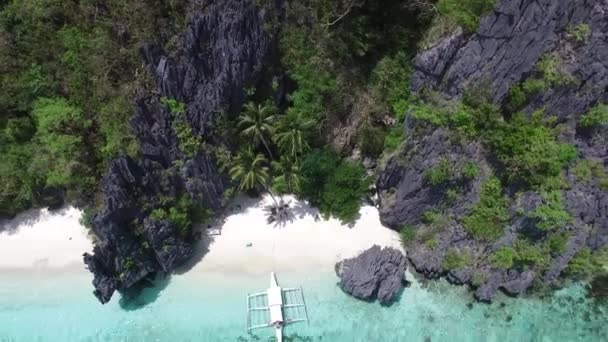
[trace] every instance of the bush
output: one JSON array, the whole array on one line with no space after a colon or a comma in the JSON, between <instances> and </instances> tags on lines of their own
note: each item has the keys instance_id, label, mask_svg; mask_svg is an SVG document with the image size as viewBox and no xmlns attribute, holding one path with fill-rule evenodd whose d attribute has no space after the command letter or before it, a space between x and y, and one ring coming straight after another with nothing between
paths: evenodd
<instances>
[{"instance_id":1,"label":"bush","mask_svg":"<svg viewBox=\"0 0 608 342\"><path fill-rule=\"evenodd\" d=\"M150 213L150 218L157 221L169 220L173 224L180 235L187 238L192 232L193 223L203 221L213 214L209 211L201 208L192 201L187 194L185 194L180 196L177 200L168 199L167 201L161 201L163 206L158 208L153 209Z\"/></svg>"},{"instance_id":2,"label":"bush","mask_svg":"<svg viewBox=\"0 0 608 342\"><path fill-rule=\"evenodd\" d=\"M449 271L459 269L464 267L468 265L470 261L470 258L468 254L460 252L458 250L450 249L446 254L442 262L442 268Z\"/></svg>"},{"instance_id":3,"label":"bush","mask_svg":"<svg viewBox=\"0 0 608 342\"><path fill-rule=\"evenodd\" d=\"M403 126L400 124L395 125L397 126L392 127L389 131L385 136L384 145L384 150L389 152L396 150L400 146L404 139L403 130Z\"/></svg>"},{"instance_id":4,"label":"bush","mask_svg":"<svg viewBox=\"0 0 608 342\"><path fill-rule=\"evenodd\" d=\"M441 15L451 18L468 31L473 32L477 30L481 16L493 10L497 0L440 0L437 4L437 9Z\"/></svg>"},{"instance_id":5,"label":"bush","mask_svg":"<svg viewBox=\"0 0 608 342\"><path fill-rule=\"evenodd\" d=\"M416 236L416 232L414 228L410 225L404 225L400 230L400 238L402 245L406 246L407 245L414 240Z\"/></svg>"},{"instance_id":6,"label":"bush","mask_svg":"<svg viewBox=\"0 0 608 342\"><path fill-rule=\"evenodd\" d=\"M299 194L309 200L312 205L316 206L320 205L324 185L328 182L329 178L334 174L340 162L340 156L336 153L330 150L314 150L306 155L303 160L301 168L302 182Z\"/></svg>"},{"instance_id":7,"label":"bush","mask_svg":"<svg viewBox=\"0 0 608 342\"><path fill-rule=\"evenodd\" d=\"M527 118L520 114L516 114L509 122L493 132L488 137L494 152L505 168L504 173L509 181L522 182L534 186L540 186L546 182L548 178L558 176L563 168L576 157L576 150L574 146L558 142L554 132L542 124L542 113L535 113L531 118Z\"/></svg>"},{"instance_id":8,"label":"bush","mask_svg":"<svg viewBox=\"0 0 608 342\"><path fill-rule=\"evenodd\" d=\"M413 118L419 120L428 122L436 126L440 126L445 125L448 121L448 117L445 111L433 105L427 104L418 104L410 106L410 112Z\"/></svg>"},{"instance_id":9,"label":"bush","mask_svg":"<svg viewBox=\"0 0 608 342\"><path fill-rule=\"evenodd\" d=\"M456 189L452 188L450 188L445 192L444 199L447 204L454 204L461 194L461 192Z\"/></svg>"},{"instance_id":10,"label":"bush","mask_svg":"<svg viewBox=\"0 0 608 342\"><path fill-rule=\"evenodd\" d=\"M588 38L591 32L591 29L589 25L585 23L580 23L582 24L567 27L567 38L568 38L578 43L580 43L585 42Z\"/></svg>"},{"instance_id":11,"label":"bush","mask_svg":"<svg viewBox=\"0 0 608 342\"><path fill-rule=\"evenodd\" d=\"M429 183L434 186L450 181L453 177L453 173L452 166L448 158L441 158L437 164L425 171L424 175L424 179Z\"/></svg>"},{"instance_id":12,"label":"bush","mask_svg":"<svg viewBox=\"0 0 608 342\"><path fill-rule=\"evenodd\" d=\"M582 116L580 120L580 125L583 127L589 127L608 126L608 105L603 103L597 105L590 109L588 113Z\"/></svg>"},{"instance_id":13,"label":"bush","mask_svg":"<svg viewBox=\"0 0 608 342\"><path fill-rule=\"evenodd\" d=\"M341 162L339 157L335 152L318 150L309 153L302 163L302 182L300 194L309 200L311 204L316 205L325 216L333 215L345 222L353 221L357 217L362 197L367 193L369 182L365 175L365 171L362 166L348 162Z\"/></svg>"},{"instance_id":14,"label":"bush","mask_svg":"<svg viewBox=\"0 0 608 342\"><path fill-rule=\"evenodd\" d=\"M444 215L439 211L434 209L432 210L428 210L424 212L423 213L421 219L422 222L426 224L435 224L439 223L444 220Z\"/></svg>"},{"instance_id":15,"label":"bush","mask_svg":"<svg viewBox=\"0 0 608 342\"><path fill-rule=\"evenodd\" d=\"M586 278L593 274L596 270L596 266L593 261L591 251L588 247L584 247L571 259L566 269L566 271L568 274L582 278Z\"/></svg>"},{"instance_id":16,"label":"bush","mask_svg":"<svg viewBox=\"0 0 608 342\"><path fill-rule=\"evenodd\" d=\"M549 263L549 256L547 252L540 246L533 244L529 241L525 239L519 239L515 241L516 262L521 266L529 266L543 268L547 267Z\"/></svg>"},{"instance_id":17,"label":"bush","mask_svg":"<svg viewBox=\"0 0 608 342\"><path fill-rule=\"evenodd\" d=\"M508 247L502 247L493 253L491 257L491 261L494 266L501 269L509 269L513 267L515 257L516 257L514 248Z\"/></svg>"},{"instance_id":18,"label":"bush","mask_svg":"<svg viewBox=\"0 0 608 342\"><path fill-rule=\"evenodd\" d=\"M185 103L180 102L173 98L161 97L161 103L169 108L173 118L172 126L180 143L180 148L187 157L194 157L200 150L202 143L202 138L196 135L187 121L185 114L186 114L186 108Z\"/></svg>"},{"instance_id":19,"label":"bush","mask_svg":"<svg viewBox=\"0 0 608 342\"><path fill-rule=\"evenodd\" d=\"M587 183L591 181L593 176L593 170L596 164L594 161L587 159L582 159L584 160L579 160L572 170L574 175L577 179L579 181Z\"/></svg>"},{"instance_id":20,"label":"bush","mask_svg":"<svg viewBox=\"0 0 608 342\"><path fill-rule=\"evenodd\" d=\"M472 161L465 161L462 167L461 172L463 178L468 180L472 180L476 178L479 174L480 170L476 163Z\"/></svg>"},{"instance_id":21,"label":"bush","mask_svg":"<svg viewBox=\"0 0 608 342\"><path fill-rule=\"evenodd\" d=\"M410 58L402 50L393 56L385 56L378 62L371 75L371 83L373 88L379 95L382 100L389 105L394 115L399 118L402 118L408 108L410 95L409 90L409 82L411 71L411 67L409 63Z\"/></svg>"},{"instance_id":22,"label":"bush","mask_svg":"<svg viewBox=\"0 0 608 342\"><path fill-rule=\"evenodd\" d=\"M570 235L568 232L562 232L564 233L559 233L553 234L549 237L548 241L548 245L551 252L558 255L562 254L566 251L566 247L568 239L569 239Z\"/></svg>"},{"instance_id":23,"label":"bush","mask_svg":"<svg viewBox=\"0 0 608 342\"><path fill-rule=\"evenodd\" d=\"M429 248L429 249L433 249L437 247L438 243L437 239L435 238L430 238L425 242L425 246Z\"/></svg>"},{"instance_id":24,"label":"bush","mask_svg":"<svg viewBox=\"0 0 608 342\"><path fill-rule=\"evenodd\" d=\"M368 126L363 128L360 135L360 141L361 151L363 155L368 156L374 158L378 157L383 151L384 147L386 133L380 128Z\"/></svg>"},{"instance_id":25,"label":"bush","mask_svg":"<svg viewBox=\"0 0 608 342\"><path fill-rule=\"evenodd\" d=\"M569 212L565 209L563 201L563 196L562 192L558 190L548 192L544 192L542 195L544 203L536 208L536 209L527 215L536 222L535 226L539 229L543 231L555 230L560 228L572 221L572 217Z\"/></svg>"},{"instance_id":26,"label":"bush","mask_svg":"<svg viewBox=\"0 0 608 342\"><path fill-rule=\"evenodd\" d=\"M507 206L507 202L502 195L502 189L499 181L495 178L490 178L483 187L480 196L480 200L469 215L463 218L462 222L465 228L474 238L482 240L493 241L502 235L504 227L508 219Z\"/></svg>"}]
</instances>

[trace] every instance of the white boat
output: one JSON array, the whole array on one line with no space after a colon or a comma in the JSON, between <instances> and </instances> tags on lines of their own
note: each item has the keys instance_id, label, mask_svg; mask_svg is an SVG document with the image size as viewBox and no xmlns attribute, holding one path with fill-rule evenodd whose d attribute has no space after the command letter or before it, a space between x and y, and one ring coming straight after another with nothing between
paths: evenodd
<instances>
[{"instance_id":1,"label":"white boat","mask_svg":"<svg viewBox=\"0 0 608 342\"><path fill-rule=\"evenodd\" d=\"M274 272L271 272L269 288L264 292L255 293L247 295L247 305L248 309L247 324L247 330L250 334L252 330L262 328L274 328L276 340L278 342L282 342L283 333L283 329L285 325L298 322L307 322L308 318L306 306L304 301L303 288L281 288L278 284Z\"/></svg>"},{"instance_id":2,"label":"white boat","mask_svg":"<svg viewBox=\"0 0 608 342\"><path fill-rule=\"evenodd\" d=\"M271 272L270 279L270 286L267 291L268 297L268 304L270 315L270 324L274 327L276 340L278 342L282 342L282 331L284 322L283 315L283 300L282 291L277 282L274 272Z\"/></svg>"}]
</instances>

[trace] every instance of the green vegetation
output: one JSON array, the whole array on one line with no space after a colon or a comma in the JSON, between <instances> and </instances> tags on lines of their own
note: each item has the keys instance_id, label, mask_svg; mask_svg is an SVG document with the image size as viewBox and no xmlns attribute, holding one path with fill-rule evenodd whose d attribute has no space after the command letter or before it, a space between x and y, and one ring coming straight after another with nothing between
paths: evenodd
<instances>
[{"instance_id":1,"label":"green vegetation","mask_svg":"<svg viewBox=\"0 0 608 342\"><path fill-rule=\"evenodd\" d=\"M476 272L472 274L471 285L475 287L478 287L487 282L487 275L486 273Z\"/></svg>"},{"instance_id":2,"label":"green vegetation","mask_svg":"<svg viewBox=\"0 0 608 342\"><path fill-rule=\"evenodd\" d=\"M597 161L588 159L582 159L584 160L579 160L577 164L573 167L572 171L574 175L579 181L587 183L591 182L593 178L596 178L598 185L602 188L608 190L608 174L601 163Z\"/></svg>"},{"instance_id":3,"label":"green vegetation","mask_svg":"<svg viewBox=\"0 0 608 342\"><path fill-rule=\"evenodd\" d=\"M424 172L424 176L425 180L431 185L436 186L451 180L453 176L453 170L451 162L446 158L442 158L433 166Z\"/></svg>"},{"instance_id":4,"label":"green vegetation","mask_svg":"<svg viewBox=\"0 0 608 342\"><path fill-rule=\"evenodd\" d=\"M567 37L575 42L579 43L586 42L588 38L591 33L591 29L589 25L585 23L580 23L582 24L568 26L567 29Z\"/></svg>"},{"instance_id":5,"label":"green vegetation","mask_svg":"<svg viewBox=\"0 0 608 342\"><path fill-rule=\"evenodd\" d=\"M591 127L608 126L608 105L603 103L597 105L590 109L588 113L582 116L580 120L580 125L583 127Z\"/></svg>"},{"instance_id":6,"label":"green vegetation","mask_svg":"<svg viewBox=\"0 0 608 342\"><path fill-rule=\"evenodd\" d=\"M160 207L153 209L150 213L150 218L157 221L169 220L173 224L182 237L189 237L192 232L192 227L193 223L200 222L209 216L210 216L210 212L206 211L195 205L188 195L184 194L174 201L173 200L169 200Z\"/></svg>"},{"instance_id":7,"label":"green vegetation","mask_svg":"<svg viewBox=\"0 0 608 342\"><path fill-rule=\"evenodd\" d=\"M422 214L421 221L426 224L435 224L440 223L445 220L444 216L440 211L436 210L427 210Z\"/></svg>"},{"instance_id":8,"label":"green vegetation","mask_svg":"<svg viewBox=\"0 0 608 342\"><path fill-rule=\"evenodd\" d=\"M593 274L596 268L592 256L591 249L584 247L572 258L567 267L566 270L567 273L581 278L586 278Z\"/></svg>"},{"instance_id":9,"label":"green vegetation","mask_svg":"<svg viewBox=\"0 0 608 342\"><path fill-rule=\"evenodd\" d=\"M548 240L548 245L551 252L552 253L558 255L562 254L566 251L566 247L568 239L570 238L570 234L567 232L563 232L561 233L556 233L551 235Z\"/></svg>"},{"instance_id":10,"label":"green vegetation","mask_svg":"<svg viewBox=\"0 0 608 342\"><path fill-rule=\"evenodd\" d=\"M439 0L437 4L437 9L442 16L446 16L450 18L467 30L471 32L476 31L479 25L480 17L494 9L497 0Z\"/></svg>"},{"instance_id":11,"label":"green vegetation","mask_svg":"<svg viewBox=\"0 0 608 342\"><path fill-rule=\"evenodd\" d=\"M502 194L502 188L499 180L495 178L490 178L484 185L481 192L480 200L469 215L463 218L462 222L465 228L474 238L488 241L492 241L501 236L508 218L507 207L507 201Z\"/></svg>"},{"instance_id":12,"label":"green vegetation","mask_svg":"<svg viewBox=\"0 0 608 342\"><path fill-rule=\"evenodd\" d=\"M306 119L300 114L293 112L288 112L286 116L285 114L278 123L273 139L281 150L281 153L287 154L294 157L309 150L310 147L307 141L307 137L315 124L314 120Z\"/></svg>"},{"instance_id":13,"label":"green vegetation","mask_svg":"<svg viewBox=\"0 0 608 342\"><path fill-rule=\"evenodd\" d=\"M316 150L307 155L302 164L302 182L300 194L310 200L311 204L316 205L325 216L333 215L344 221L348 222L355 219L359 208L361 199L367 191L369 182L366 178L363 167L345 161L341 161L338 155L328 150Z\"/></svg>"},{"instance_id":14,"label":"green vegetation","mask_svg":"<svg viewBox=\"0 0 608 342\"><path fill-rule=\"evenodd\" d=\"M429 248L429 249L433 249L437 247L438 246L438 242L436 238L434 237L425 241L425 246Z\"/></svg>"},{"instance_id":15,"label":"green vegetation","mask_svg":"<svg viewBox=\"0 0 608 342\"><path fill-rule=\"evenodd\" d=\"M536 208L536 209L527 215L536 222L535 226L542 231L546 231L555 230L563 227L567 224L572 221L572 217L569 212L565 210L562 191L556 190L548 192L543 192L542 195L544 203Z\"/></svg>"},{"instance_id":16,"label":"green vegetation","mask_svg":"<svg viewBox=\"0 0 608 342\"><path fill-rule=\"evenodd\" d=\"M278 161L271 162L273 174L275 175L273 182L273 190L279 193L296 193L300 191L301 177L301 168L299 160L288 155L282 155Z\"/></svg>"},{"instance_id":17,"label":"green vegetation","mask_svg":"<svg viewBox=\"0 0 608 342\"><path fill-rule=\"evenodd\" d=\"M542 113L538 112L528 118L516 113L508 123L502 125L488 137L492 149L505 168L504 173L507 180L511 182L523 182L532 186L541 186L546 183L548 179L559 176L560 172L576 157L576 150L574 146L559 142L553 131L545 126L542 121Z\"/></svg>"},{"instance_id":18,"label":"green vegetation","mask_svg":"<svg viewBox=\"0 0 608 342\"><path fill-rule=\"evenodd\" d=\"M379 128L375 127L366 127L361 130L360 136L360 141L361 151L363 155L376 158L382 153L384 149L385 139L385 134L383 130Z\"/></svg>"},{"instance_id":19,"label":"green vegetation","mask_svg":"<svg viewBox=\"0 0 608 342\"><path fill-rule=\"evenodd\" d=\"M271 159L274 159L267 140L271 137L274 129L274 125L276 118L274 114L275 110L270 104L254 104L253 102L249 102L243 107L243 111L239 119L239 125L241 129L241 135L251 140L253 147L257 147L258 143L262 143Z\"/></svg>"},{"instance_id":20,"label":"green vegetation","mask_svg":"<svg viewBox=\"0 0 608 342\"><path fill-rule=\"evenodd\" d=\"M25 1L8 0L0 8L0 120L0 154L4 157L0 170L0 216L9 216L32 205L43 206L48 204L42 195L52 188L66 193L68 201L79 199L92 202L97 183L105 171L105 161L123 152L133 155L138 151L128 123L132 113L131 98L138 86L148 81L137 71L141 64L139 49L144 42L155 41L163 46L181 28L184 5L174 1L135 0L131 1L106 0L103 4L93 1L69 1L47 0Z\"/></svg>"},{"instance_id":21,"label":"green vegetation","mask_svg":"<svg viewBox=\"0 0 608 342\"><path fill-rule=\"evenodd\" d=\"M238 188L241 190L250 190L260 186L266 189L270 179L266 165L269 164L267 160L262 154L254 152L253 148L249 147L239 152L239 153L236 157L233 166L229 171L229 174L231 178L239 183Z\"/></svg>"},{"instance_id":22,"label":"green vegetation","mask_svg":"<svg viewBox=\"0 0 608 342\"><path fill-rule=\"evenodd\" d=\"M357 217L362 197L367 193L369 182L365 175L365 171L362 166L346 162L344 162L339 165L334 174L324 186L319 209L327 215L331 214L346 222L352 221Z\"/></svg>"},{"instance_id":23,"label":"green vegetation","mask_svg":"<svg viewBox=\"0 0 608 342\"><path fill-rule=\"evenodd\" d=\"M554 55L546 54L541 57L537 63L535 74L521 83L513 86L510 91L509 95L510 101L507 107L508 110L513 113L522 108L528 101L530 97L552 87L559 86L564 86L576 83L577 81L574 77L562 70L560 63Z\"/></svg>"},{"instance_id":24,"label":"green vegetation","mask_svg":"<svg viewBox=\"0 0 608 342\"><path fill-rule=\"evenodd\" d=\"M381 101L388 104L389 108L396 117L399 123L402 121L409 106L410 95L408 91L411 71L411 67L408 62L411 57L406 55L402 50L393 55L389 55L384 57L379 61L374 69L370 80L373 90Z\"/></svg>"},{"instance_id":25,"label":"green vegetation","mask_svg":"<svg viewBox=\"0 0 608 342\"><path fill-rule=\"evenodd\" d=\"M545 88L552 86L566 85L575 81L572 76L567 74L561 69L561 65L554 55L548 54L544 54L540 59L537 64L537 70L541 75L543 80L547 85Z\"/></svg>"},{"instance_id":26,"label":"green vegetation","mask_svg":"<svg viewBox=\"0 0 608 342\"><path fill-rule=\"evenodd\" d=\"M463 165L461 170L462 176L465 179L469 179L471 180L476 178L479 174L480 170L478 165L471 161L465 161Z\"/></svg>"},{"instance_id":27,"label":"green vegetation","mask_svg":"<svg viewBox=\"0 0 608 342\"><path fill-rule=\"evenodd\" d=\"M442 268L449 271L463 268L467 266L470 262L470 256L465 252L459 251L454 249L450 249L446 254L442 262Z\"/></svg>"},{"instance_id":28,"label":"green vegetation","mask_svg":"<svg viewBox=\"0 0 608 342\"><path fill-rule=\"evenodd\" d=\"M508 269L512 268L514 264L514 260L516 257L514 248L509 247L502 247L494 252L491 256L491 261L494 266L501 269Z\"/></svg>"},{"instance_id":29,"label":"green vegetation","mask_svg":"<svg viewBox=\"0 0 608 342\"><path fill-rule=\"evenodd\" d=\"M404 225L400 230L400 239L403 246L406 246L414 240L416 236L416 232L413 226L409 225Z\"/></svg>"},{"instance_id":30,"label":"green vegetation","mask_svg":"<svg viewBox=\"0 0 608 342\"><path fill-rule=\"evenodd\" d=\"M537 267L543 269L547 267L550 259L549 254L541 245L534 244L530 241L526 239L520 238L515 242L514 248L516 255L516 263L521 267Z\"/></svg>"},{"instance_id":31,"label":"green vegetation","mask_svg":"<svg viewBox=\"0 0 608 342\"><path fill-rule=\"evenodd\" d=\"M192 158L199 152L202 144L202 139L194 133L186 118L186 108L185 104L174 99L163 97L160 100L162 104L168 107L172 115L173 119L172 126L179 141L180 148L186 156Z\"/></svg>"}]
</instances>

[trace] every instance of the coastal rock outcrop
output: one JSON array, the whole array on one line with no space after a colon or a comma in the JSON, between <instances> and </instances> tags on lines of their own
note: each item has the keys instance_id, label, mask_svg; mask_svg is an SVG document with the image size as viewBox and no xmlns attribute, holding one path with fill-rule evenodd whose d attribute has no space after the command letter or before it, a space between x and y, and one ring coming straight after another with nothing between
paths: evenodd
<instances>
[{"instance_id":1,"label":"coastal rock outcrop","mask_svg":"<svg viewBox=\"0 0 608 342\"><path fill-rule=\"evenodd\" d=\"M577 147L577 162L591 162L599 171L582 180L571 166L563 172L567 186L559 191L565 209L573 218L553 232L566 237L562 248L549 254L542 267L496 267L492 255L502 248L515 248L521 234L549 245L547 234L540 231L529 214L545 203L540 190L521 191L515 186L504 190L515 201L510 206L502 235L493 241L474 239L463 225L463 220L479 201L483 183L501 166L477 138L462 142L448 128L435 126L408 118L405 123L408 141L388 162L378 178L381 220L393 229L411 226L424 241L418 241L407 248L407 256L414 268L428 277L445 277L452 283L472 285L475 289L475 297L482 301L491 301L498 289L514 295L526 292L537 282L557 286L570 261L582 250L596 251L608 245L608 191L600 174L606 174L608 159L608 126L581 127L580 120L592 107L608 101L608 47L608 1L501 0L497 4L495 10L482 18L476 32L466 32L459 29L415 57L410 89L415 93L429 90L444 100L456 103L468 93L482 94L506 113L505 107L512 106L511 90L532 78L540 79L539 63L550 61L561 78L559 82L545 81L543 89L529 94L516 110L526 115L542 109L545 120L559 128L559 140ZM436 183L425 181L425 173L443 160L448 161L457 174L446 181ZM478 165L479 173L472 180L457 176L466 160ZM583 27L589 31L575 38L572 33L575 27Z\"/></svg>"},{"instance_id":2,"label":"coastal rock outcrop","mask_svg":"<svg viewBox=\"0 0 608 342\"><path fill-rule=\"evenodd\" d=\"M186 198L196 206L213 210L221 210L224 191L229 187L228 179L218 171L211 148L221 142L215 128L222 115L239 109L245 98L245 88L256 84L272 56L274 42L265 24L269 19L271 9L278 10L281 0L259 6L251 1L226 0L193 5L178 49L170 54L154 44L148 44L141 49L144 61L156 84L156 91L139 95L134 104L135 114L131 121L131 127L139 143L141 158L137 161L128 156L122 156L110 162L101 186L104 197L102 209L92 218L91 227L97 238L93 254L84 254L84 261L94 276L95 294L102 303L109 301L115 290L127 290L157 272L169 272L189 259L193 252L194 235L182 232L171 220L150 217L152 211L170 199ZM180 148L180 142L173 124L175 118L162 99L172 99L185 104L185 121L205 145L194 155L186 155Z\"/></svg>"},{"instance_id":3,"label":"coastal rock outcrop","mask_svg":"<svg viewBox=\"0 0 608 342\"><path fill-rule=\"evenodd\" d=\"M377 299L383 304L390 304L395 298L401 289L406 267L406 258L400 251L389 247L382 248L378 245L374 245L356 257L343 260L336 265L336 269L337 273L340 278L340 287L347 293L359 299L368 300L373 300Z\"/></svg>"}]
</instances>

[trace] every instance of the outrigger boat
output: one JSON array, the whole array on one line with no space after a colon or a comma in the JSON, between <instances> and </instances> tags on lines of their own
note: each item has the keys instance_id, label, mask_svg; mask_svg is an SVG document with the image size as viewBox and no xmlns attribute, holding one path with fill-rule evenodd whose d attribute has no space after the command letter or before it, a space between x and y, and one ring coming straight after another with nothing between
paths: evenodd
<instances>
[{"instance_id":1,"label":"outrigger boat","mask_svg":"<svg viewBox=\"0 0 608 342\"><path fill-rule=\"evenodd\" d=\"M285 325L298 322L308 322L308 316L303 294L303 288L281 288L278 284L274 272L270 273L270 285L267 291L253 294L248 294L247 299L248 314L247 321L247 330L249 334L253 329L266 328L274 328L277 342L282 342L283 333L283 329Z\"/></svg>"}]
</instances>

